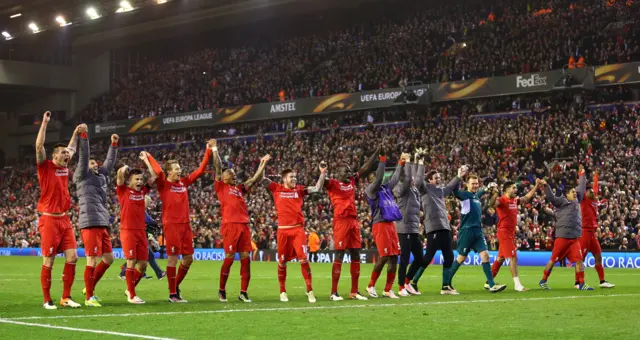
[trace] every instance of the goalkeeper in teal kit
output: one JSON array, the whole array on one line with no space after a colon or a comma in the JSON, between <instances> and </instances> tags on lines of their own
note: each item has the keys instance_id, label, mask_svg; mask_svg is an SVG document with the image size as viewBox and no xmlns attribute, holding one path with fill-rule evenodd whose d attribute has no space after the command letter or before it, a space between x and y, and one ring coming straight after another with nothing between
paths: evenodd
<instances>
[{"instance_id":1,"label":"goalkeeper in teal kit","mask_svg":"<svg viewBox=\"0 0 640 340\"><path fill-rule=\"evenodd\" d=\"M478 191L479 187L479 181L476 175L470 174L467 179L466 190L455 190L454 194L461 202L461 222L458 235L457 249L458 255L449 272L448 282L451 282L456 272L466 259L468 255L472 250L479 254L481 258L483 271L487 279L487 282L490 287L489 291L494 293L502 291L507 287L504 284L500 285L494 282L489 261L488 247L482 229L482 210L480 198L487 192L483 190ZM496 190L492 188L489 190Z\"/></svg>"}]
</instances>

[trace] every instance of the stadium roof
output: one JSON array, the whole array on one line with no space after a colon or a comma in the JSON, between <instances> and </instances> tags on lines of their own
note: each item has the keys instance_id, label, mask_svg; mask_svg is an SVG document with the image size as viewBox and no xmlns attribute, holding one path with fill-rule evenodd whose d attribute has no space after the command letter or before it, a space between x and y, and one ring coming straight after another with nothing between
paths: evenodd
<instances>
[{"instance_id":1,"label":"stadium roof","mask_svg":"<svg viewBox=\"0 0 640 340\"><path fill-rule=\"evenodd\" d=\"M0 30L7 33L16 43L20 39L32 43L36 40L46 42L55 41L73 46L74 52L121 47L164 38L174 37L190 33L199 33L222 27L262 20L281 15L289 15L340 6L353 6L369 0L169 0L160 4L161 0L128 0L132 10L117 12L123 2L116 0L0 0ZM92 6L100 17L92 20L87 11ZM35 23L38 30L36 35L30 27L30 23ZM72 23L62 27L61 23ZM57 16L63 17L57 22Z\"/></svg>"}]
</instances>

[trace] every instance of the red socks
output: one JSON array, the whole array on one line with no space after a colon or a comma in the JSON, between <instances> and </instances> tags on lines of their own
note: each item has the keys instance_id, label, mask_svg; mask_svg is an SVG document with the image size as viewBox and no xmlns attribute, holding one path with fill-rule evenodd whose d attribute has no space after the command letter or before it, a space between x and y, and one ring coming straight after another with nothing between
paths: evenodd
<instances>
[{"instance_id":1,"label":"red socks","mask_svg":"<svg viewBox=\"0 0 640 340\"><path fill-rule=\"evenodd\" d=\"M62 299L69 298L71 295L71 289L75 278L75 274L76 264L74 263L70 263L66 262L63 271L63 294Z\"/></svg>"},{"instance_id":2,"label":"red socks","mask_svg":"<svg viewBox=\"0 0 640 340\"><path fill-rule=\"evenodd\" d=\"M396 276L396 272L394 271L389 272L388 270L387 275L387 279L386 284L384 290L385 292L389 292L392 288L392 286L395 280Z\"/></svg>"},{"instance_id":3,"label":"red socks","mask_svg":"<svg viewBox=\"0 0 640 340\"><path fill-rule=\"evenodd\" d=\"M597 264L596 263L595 268L598 274L600 282L605 281L605 278L603 266L601 264Z\"/></svg>"},{"instance_id":4,"label":"red socks","mask_svg":"<svg viewBox=\"0 0 640 340\"><path fill-rule=\"evenodd\" d=\"M180 264L179 270L178 270L176 286L179 286L183 280L186 276L188 272L190 267L186 267L182 264Z\"/></svg>"},{"instance_id":5,"label":"red socks","mask_svg":"<svg viewBox=\"0 0 640 340\"><path fill-rule=\"evenodd\" d=\"M307 262L303 262L305 263L301 263L301 267L302 275L304 279L306 284L307 292L312 291L312 276L310 266L311 265Z\"/></svg>"},{"instance_id":6,"label":"red socks","mask_svg":"<svg viewBox=\"0 0 640 340\"><path fill-rule=\"evenodd\" d=\"M173 266L174 267L168 266L166 271L169 290L170 291L170 295L176 294L176 268L177 267Z\"/></svg>"},{"instance_id":7,"label":"red socks","mask_svg":"<svg viewBox=\"0 0 640 340\"><path fill-rule=\"evenodd\" d=\"M94 295L94 288L93 277L95 268L90 266L86 266L85 268L84 275L84 280L86 291L86 300L87 300Z\"/></svg>"},{"instance_id":8,"label":"red socks","mask_svg":"<svg viewBox=\"0 0 640 340\"><path fill-rule=\"evenodd\" d=\"M52 300L50 295L51 281L51 267L47 267L43 265L41 268L41 285L43 293L45 303Z\"/></svg>"},{"instance_id":9,"label":"red socks","mask_svg":"<svg viewBox=\"0 0 640 340\"><path fill-rule=\"evenodd\" d=\"M551 273L550 269L549 271L545 270L543 276L542 280L546 281L550 275Z\"/></svg>"},{"instance_id":10,"label":"red socks","mask_svg":"<svg viewBox=\"0 0 640 340\"><path fill-rule=\"evenodd\" d=\"M95 287L106 271L110 266L110 264L106 264L104 261L100 261L100 262L96 267L93 273L93 288L95 288Z\"/></svg>"},{"instance_id":11,"label":"red socks","mask_svg":"<svg viewBox=\"0 0 640 340\"><path fill-rule=\"evenodd\" d=\"M371 275L370 281L368 287L374 287L381 273L379 272L373 271Z\"/></svg>"},{"instance_id":12,"label":"red socks","mask_svg":"<svg viewBox=\"0 0 640 340\"><path fill-rule=\"evenodd\" d=\"M127 289L129 293L130 298L132 298L136 296L135 288L136 284L136 275L138 272L132 268L127 268L125 273L126 279Z\"/></svg>"},{"instance_id":13,"label":"red socks","mask_svg":"<svg viewBox=\"0 0 640 340\"><path fill-rule=\"evenodd\" d=\"M137 286L141 279L142 279L143 275L136 267L134 270L134 276L135 286Z\"/></svg>"},{"instance_id":14,"label":"red socks","mask_svg":"<svg viewBox=\"0 0 640 340\"><path fill-rule=\"evenodd\" d=\"M411 280L410 278L406 277L405 280L404 284L407 285L405 284L410 284Z\"/></svg>"},{"instance_id":15,"label":"red socks","mask_svg":"<svg viewBox=\"0 0 640 340\"><path fill-rule=\"evenodd\" d=\"M248 286L249 286L250 276L250 261L249 257L248 257L240 259L241 265L241 292L247 292Z\"/></svg>"},{"instance_id":16,"label":"red socks","mask_svg":"<svg viewBox=\"0 0 640 340\"><path fill-rule=\"evenodd\" d=\"M500 261L497 260L493 262L491 269L492 275L494 279L497 275L500 269L502 264Z\"/></svg>"},{"instance_id":17,"label":"red socks","mask_svg":"<svg viewBox=\"0 0 640 340\"><path fill-rule=\"evenodd\" d=\"M332 287L331 292L332 294L337 293L338 289L338 283L340 278L341 272L342 263L340 262L334 262L332 268Z\"/></svg>"},{"instance_id":18,"label":"red socks","mask_svg":"<svg viewBox=\"0 0 640 340\"><path fill-rule=\"evenodd\" d=\"M282 264L278 263L278 279L280 287L280 293L285 292L286 292L286 283L287 269L286 264Z\"/></svg>"},{"instance_id":19,"label":"red socks","mask_svg":"<svg viewBox=\"0 0 640 340\"><path fill-rule=\"evenodd\" d=\"M577 276L579 284L583 285L585 281L584 276L585 278L584 271L581 271L577 273Z\"/></svg>"},{"instance_id":20,"label":"red socks","mask_svg":"<svg viewBox=\"0 0 640 340\"><path fill-rule=\"evenodd\" d=\"M225 258L222 265L220 272L220 284L219 289L224 291L225 289L226 291L226 283L228 279L231 266L232 266L234 259L232 258Z\"/></svg>"},{"instance_id":21,"label":"red socks","mask_svg":"<svg viewBox=\"0 0 640 340\"><path fill-rule=\"evenodd\" d=\"M358 292L358 285L360 273L360 261L358 260L356 261L351 262L350 266L352 286L351 289L351 293L353 294Z\"/></svg>"}]
</instances>

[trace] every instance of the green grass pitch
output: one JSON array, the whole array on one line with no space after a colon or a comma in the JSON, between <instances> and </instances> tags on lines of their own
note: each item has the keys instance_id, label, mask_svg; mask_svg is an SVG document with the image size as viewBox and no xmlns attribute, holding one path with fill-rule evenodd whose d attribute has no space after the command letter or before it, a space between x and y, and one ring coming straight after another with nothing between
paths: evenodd
<instances>
[{"instance_id":1,"label":"green grass pitch","mask_svg":"<svg viewBox=\"0 0 640 340\"><path fill-rule=\"evenodd\" d=\"M137 289L138 295L148 302L144 305L129 305L124 295L125 283L117 278L121 259L109 269L97 288L96 294L102 298L103 308L59 309L51 312L43 309L39 277L41 259L33 257L0 257L0 334L3 339L115 339L121 338L178 339L374 339L417 337L421 338L448 339L628 339L637 337L636 327L640 302L640 271L629 269L606 269L607 280L618 285L613 289L599 289L595 270L587 269L586 278L596 291L578 291L573 288L573 268L555 268L549 282L553 290L543 292L537 285L543 269L539 267L520 267L520 279L531 291L523 293L515 292L508 267L503 267L496 281L509 284L506 291L495 294L483 291L484 276L479 266L462 267L453 281L460 296L440 296L441 267L433 266L426 271L420 285L422 295L393 300L380 298L366 301L329 302L331 264L312 264L314 291L318 299L317 304L308 304L298 263L289 263L287 285L290 303L279 302L276 263L252 263L252 277L249 293L254 302L249 304L236 300L239 289L239 262L234 263L228 284L229 303L220 303L217 298L220 262L204 261L196 262L180 288L188 304L169 304L166 280L142 280ZM85 259L80 258L78 263L73 295L77 302L84 302L82 294ZM62 287L60 277L64 260L56 259L53 275L52 297L59 299ZM344 264L340 284L340 293L347 298L350 285L348 264ZM363 295L373 266L362 265L360 288ZM378 281L377 290L381 293L385 279L384 273Z\"/></svg>"}]
</instances>

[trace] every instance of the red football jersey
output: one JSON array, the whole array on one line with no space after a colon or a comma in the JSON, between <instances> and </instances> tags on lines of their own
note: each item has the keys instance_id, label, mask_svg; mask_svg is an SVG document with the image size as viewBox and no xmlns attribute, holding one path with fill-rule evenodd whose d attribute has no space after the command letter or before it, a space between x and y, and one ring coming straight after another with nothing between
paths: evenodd
<instances>
[{"instance_id":1,"label":"red football jersey","mask_svg":"<svg viewBox=\"0 0 640 340\"><path fill-rule=\"evenodd\" d=\"M171 182L167 180L165 175L160 166L154 158L150 156L148 157L154 171L158 176L156 182L156 187L159 193L162 204L162 221L165 226L169 224L176 224L189 223L190 212L189 207L189 197L187 188L201 176L203 175L211 156L211 150L207 149L199 168L194 171L186 177L182 177L178 182Z\"/></svg>"},{"instance_id":2,"label":"red football jersey","mask_svg":"<svg viewBox=\"0 0 640 340\"><path fill-rule=\"evenodd\" d=\"M289 226L304 225L304 216L302 210L305 195L308 193L305 187L301 185L297 185L294 189L289 189L284 186L274 182L271 182L267 188L268 190L272 192L275 205L278 216L278 226Z\"/></svg>"},{"instance_id":3,"label":"red football jersey","mask_svg":"<svg viewBox=\"0 0 640 340\"><path fill-rule=\"evenodd\" d=\"M146 230L145 198L145 195L149 192L149 188L145 185L141 190L134 190L123 184L124 185L117 186L116 190L120 204L120 230Z\"/></svg>"},{"instance_id":4,"label":"red football jersey","mask_svg":"<svg viewBox=\"0 0 640 340\"><path fill-rule=\"evenodd\" d=\"M505 232L511 234L515 234L516 230L518 213L518 198L509 198L505 196L498 197L499 204L496 210L499 219L497 227L499 232Z\"/></svg>"},{"instance_id":5,"label":"red football jersey","mask_svg":"<svg viewBox=\"0 0 640 340\"><path fill-rule=\"evenodd\" d=\"M330 179L325 182L325 187L327 190L331 201L334 207L334 218L357 218L357 212L355 204L355 193L357 185L358 176L357 173L355 177L350 177L348 183L344 183L334 179Z\"/></svg>"},{"instance_id":6,"label":"red football jersey","mask_svg":"<svg viewBox=\"0 0 640 340\"><path fill-rule=\"evenodd\" d=\"M38 179L41 191L39 201L37 207L37 211L45 213L64 213L69 210L71 202L68 185L70 173L68 167L60 167L56 165L50 160L46 160L41 163L37 164Z\"/></svg>"},{"instance_id":7,"label":"red football jersey","mask_svg":"<svg viewBox=\"0 0 640 340\"><path fill-rule=\"evenodd\" d=\"M244 195L248 193L244 185L244 184L233 186L217 180L214 183L214 188L221 205L222 224L233 223L243 223L248 224L249 221L248 212Z\"/></svg>"},{"instance_id":8,"label":"red football jersey","mask_svg":"<svg viewBox=\"0 0 640 340\"><path fill-rule=\"evenodd\" d=\"M586 197L586 194L584 198L581 202L580 205L582 216L582 225L583 229L592 230L596 229L598 225L598 210L599 202L596 200L592 200Z\"/></svg>"}]
</instances>

